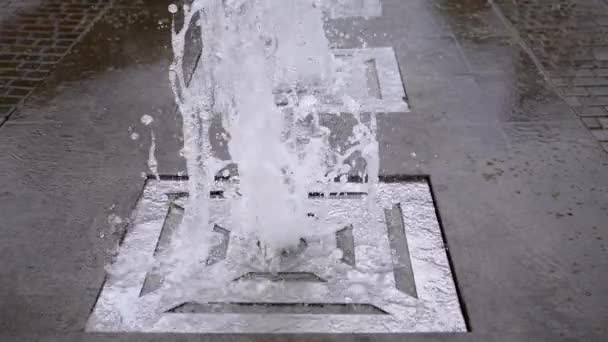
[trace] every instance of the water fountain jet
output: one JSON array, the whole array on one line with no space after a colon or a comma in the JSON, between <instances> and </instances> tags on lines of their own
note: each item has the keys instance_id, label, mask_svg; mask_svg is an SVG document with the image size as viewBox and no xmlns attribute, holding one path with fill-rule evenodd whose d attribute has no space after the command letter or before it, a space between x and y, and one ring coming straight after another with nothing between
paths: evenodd
<instances>
[{"instance_id":1,"label":"water fountain jet","mask_svg":"<svg viewBox=\"0 0 608 342\"><path fill-rule=\"evenodd\" d=\"M342 98L357 120L348 149L336 152L329 143L331 132L321 121L319 89L336 89L340 83L333 71L336 64L323 30L323 6L308 0L283 1L263 0L195 0L191 5L183 7L184 24L180 31L173 27L173 48L175 59L171 69L170 78L183 119L184 131L184 152L187 162L190 194L183 223L185 232L196 235L203 250L210 237L206 225L209 219L206 201L216 173L229 162L215 157L211 148L209 128L213 118L219 117L229 137L226 141L231 163L238 165L238 191L227 196L232 203L233 215L239 218L234 229L255 236L269 265L274 265L286 249L296 248L311 226L305 203L312 187L329 193L334 179L348 173L352 167L345 161L356 153L365 159L371 182L377 178L377 145L374 134L374 118L372 113L371 126L362 123L356 101L346 95ZM187 84L183 69L186 34L191 25L200 25L202 47L201 58L191 82ZM277 106L277 94L285 97Z\"/></svg>"}]
</instances>

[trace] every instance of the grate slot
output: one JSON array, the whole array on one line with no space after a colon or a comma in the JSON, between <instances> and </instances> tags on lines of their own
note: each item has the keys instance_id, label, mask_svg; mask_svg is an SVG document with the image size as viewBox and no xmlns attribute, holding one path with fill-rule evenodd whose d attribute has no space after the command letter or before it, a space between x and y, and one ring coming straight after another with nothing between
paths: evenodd
<instances>
[{"instance_id":1,"label":"grate slot","mask_svg":"<svg viewBox=\"0 0 608 342\"><path fill-rule=\"evenodd\" d=\"M283 281L310 282L326 282L326 280L320 277L313 273L307 272L280 272L276 273L264 272L249 272L233 280L236 281L261 280L269 280L274 282Z\"/></svg>"},{"instance_id":2,"label":"grate slot","mask_svg":"<svg viewBox=\"0 0 608 342\"><path fill-rule=\"evenodd\" d=\"M166 311L166 313L177 313L200 314L212 313L217 314L221 313L228 314L266 314L325 315L388 315L387 312L371 304L345 303L254 303L244 302L226 303L212 302L208 303L186 302Z\"/></svg>"}]
</instances>

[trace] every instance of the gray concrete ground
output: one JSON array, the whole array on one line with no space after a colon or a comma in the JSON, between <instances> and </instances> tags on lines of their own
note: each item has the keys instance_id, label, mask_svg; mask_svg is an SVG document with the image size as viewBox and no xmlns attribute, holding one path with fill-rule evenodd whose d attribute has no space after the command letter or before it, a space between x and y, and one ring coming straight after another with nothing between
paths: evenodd
<instances>
[{"instance_id":1,"label":"gray concrete ground","mask_svg":"<svg viewBox=\"0 0 608 342\"><path fill-rule=\"evenodd\" d=\"M465 304L471 333L357 336L283 335L223 336L114 334L87 334L82 331L105 275L105 267L126 224L108 224L109 215L127 218L142 188L148 155L149 129L138 121L143 114L154 115L160 173L175 174L185 168L178 154L181 124L167 80L170 58L167 1L151 0L142 2L118 1L65 58L0 129L0 261L0 341L297 341L355 340L362 341L603 341L608 338L608 249L608 159L601 145L568 104L553 90L556 83L547 83L533 60L542 66L543 56L530 57L537 43L504 22L531 2L496 2L497 9L482 0L383 0L384 17L366 20L341 20L330 23L344 33L363 31L371 46L394 46L412 108L411 113L379 117L382 174L427 174L431 177L460 293ZM553 45L570 44L580 36L545 36ZM536 6L580 6L576 1L562 0ZM605 4L594 2L593 13L607 15ZM495 13L507 5L520 10L501 16ZM140 140L130 140L129 127L140 134ZM540 25L535 29L552 31L558 26ZM358 47L356 39L341 47ZM584 24L584 20L573 20L570 25ZM600 48L594 58L603 61ZM603 65L586 68L593 73Z\"/></svg>"}]
</instances>

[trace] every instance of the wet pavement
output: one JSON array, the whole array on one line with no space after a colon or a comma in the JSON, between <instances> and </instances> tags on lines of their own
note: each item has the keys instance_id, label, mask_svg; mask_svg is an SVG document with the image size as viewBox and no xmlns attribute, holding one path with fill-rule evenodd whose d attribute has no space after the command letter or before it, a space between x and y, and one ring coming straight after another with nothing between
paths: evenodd
<instances>
[{"instance_id":1,"label":"wet pavement","mask_svg":"<svg viewBox=\"0 0 608 342\"><path fill-rule=\"evenodd\" d=\"M0 20L0 125L2 125L31 93L33 89L45 80L54 67L70 50L74 45L106 11L109 6L109 2L104 0L96 1L38 1L31 0L20 2L9 1L3 4Z\"/></svg>"},{"instance_id":2,"label":"wet pavement","mask_svg":"<svg viewBox=\"0 0 608 342\"><path fill-rule=\"evenodd\" d=\"M378 124L382 175L429 175L470 332L453 334L373 335L220 335L206 336L188 335L98 334L84 333L84 327L105 278L105 268L128 224L128 218L144 185L152 128L157 140L157 156L160 174L175 175L185 170L184 160L179 156L181 125L168 80L168 68L171 60L168 1L124 1L116 1L79 41L60 59L0 128L0 261L0 341L197 341L204 340L317 341L328 340L393 341L601 341L607 338L608 296L607 280L608 162L604 143L606 107L604 94L607 63L604 51L606 3L601 1L555 1L409 0L383 0L383 17L365 19L339 19L329 22L331 38L339 48L361 47L360 36L372 47L394 47L411 109L409 113L379 115ZM145 114L155 117L151 126L144 126L139 119ZM8 82L0 75L0 89ZM0 74L14 69L5 66ZM1 44L10 50L11 42Z\"/></svg>"},{"instance_id":3,"label":"wet pavement","mask_svg":"<svg viewBox=\"0 0 608 342\"><path fill-rule=\"evenodd\" d=\"M517 39L521 46L530 53L534 62L553 89L571 106L604 149L608 152L608 88L608 4L601 0L569 1L557 1L549 3L542 1L527 1L520 4L509 1L495 0L500 15L510 28L517 33Z\"/></svg>"}]
</instances>

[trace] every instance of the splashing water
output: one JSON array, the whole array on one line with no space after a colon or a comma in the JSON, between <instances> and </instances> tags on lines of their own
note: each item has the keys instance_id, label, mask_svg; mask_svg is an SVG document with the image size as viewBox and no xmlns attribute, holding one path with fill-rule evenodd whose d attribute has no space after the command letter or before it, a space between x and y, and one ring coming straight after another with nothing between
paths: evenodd
<instances>
[{"instance_id":1,"label":"splashing water","mask_svg":"<svg viewBox=\"0 0 608 342\"><path fill-rule=\"evenodd\" d=\"M322 124L322 114L319 110L322 97L318 89L339 89L340 81L334 72L336 64L323 30L323 12L332 2L319 3L309 0L278 1L274 0L197 0L183 7L184 25L178 31L173 23L172 46L175 58L171 68L170 79L183 120L184 150L189 178L189 197L181 229L183 236L179 249L204 256L213 240L209 218L209 194L216 174L230 163L238 164L238 190L226 196L231 201L237 230L255 235L264 247L271 261L282 249L297 245L310 226L305 204L310 190L329 192L336 178L346 181L345 175L352 169L352 155L360 155L365 161L369 190L372 195L378 178L378 147L375 135L375 116L370 114L369 123L363 124L357 101L344 94L337 94L356 120L347 148L341 151L330 145L331 130ZM200 62L189 84L184 73L184 55L187 33L192 24L200 26L202 45ZM221 160L213 154L209 132L213 119L221 119L231 160ZM182 261L198 259L188 255ZM277 106L277 98L283 99L281 105Z\"/></svg>"}]
</instances>

